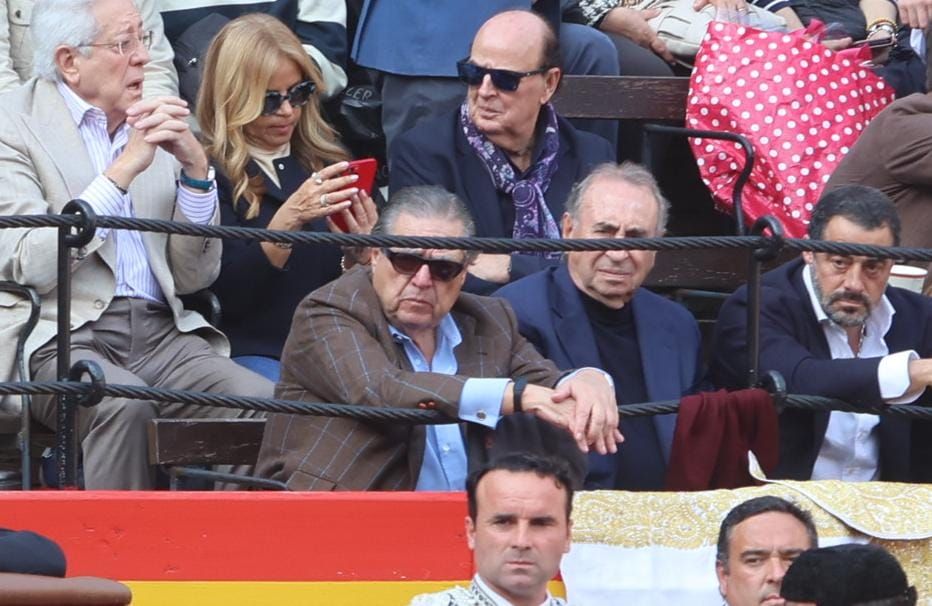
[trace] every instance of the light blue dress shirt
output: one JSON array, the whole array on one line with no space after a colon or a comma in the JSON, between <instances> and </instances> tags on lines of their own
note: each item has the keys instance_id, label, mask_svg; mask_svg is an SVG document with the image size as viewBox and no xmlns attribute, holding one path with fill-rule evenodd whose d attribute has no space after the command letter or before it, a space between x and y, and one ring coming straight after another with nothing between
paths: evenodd
<instances>
[{"instance_id":1,"label":"light blue dress shirt","mask_svg":"<svg viewBox=\"0 0 932 606\"><path fill-rule=\"evenodd\" d=\"M425 453L415 489L421 491L455 491L464 490L467 473L467 462L465 445L459 424L427 425ZM410 338L394 327L389 327L394 339L403 345L405 353L414 370L418 372L430 372L452 375L457 373L458 365L453 351L462 341L461 333L451 315L447 314L441 321L437 329L437 341L433 359L428 361ZM459 419L493 428L496 426L501 415L501 402L510 378L470 378L465 382L459 403Z\"/></svg>"}]
</instances>

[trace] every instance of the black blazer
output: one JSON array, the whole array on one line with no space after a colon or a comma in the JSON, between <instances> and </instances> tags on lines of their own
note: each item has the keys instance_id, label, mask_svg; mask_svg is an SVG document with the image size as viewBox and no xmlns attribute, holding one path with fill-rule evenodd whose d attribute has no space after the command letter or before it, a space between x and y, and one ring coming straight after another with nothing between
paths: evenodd
<instances>
[{"instance_id":1,"label":"black blazer","mask_svg":"<svg viewBox=\"0 0 932 606\"><path fill-rule=\"evenodd\" d=\"M790 393L838 398L855 404L879 403L881 399L877 379L877 369L881 358L831 359L830 349L816 317L802 279L803 260L795 260L763 275L761 293L760 370L777 370L784 376ZM894 481L921 481L932 473L929 440L932 424L881 415L879 428L881 480ZM745 387L747 374L747 333L746 329L747 287L742 287L726 301L720 312L714 336L711 369L712 379L718 386L732 388ZM787 409L780 414L780 461L773 477L809 479L827 428L829 413ZM932 299L899 288L887 287L886 295L896 311L891 327L884 339L891 353L912 349L924 358L932 356ZM929 402L928 389L918 403Z\"/></svg>"},{"instance_id":2,"label":"black blazer","mask_svg":"<svg viewBox=\"0 0 932 606\"><path fill-rule=\"evenodd\" d=\"M340 275L341 250L335 246L296 244L284 269L278 269L269 263L258 241L232 239L224 241L220 275L211 288L220 300L222 312L222 329L231 342L232 356L255 355L279 358L297 305L306 295ZM248 165L247 172L252 175L261 174L264 180L265 192L256 218L246 220L246 203L233 208L232 185L224 175L217 174L218 191L222 225L262 228L266 227L274 214L293 192L310 176L293 156L274 160L282 188L275 186L253 162ZM304 231L327 231L326 220L320 219L304 226Z\"/></svg>"},{"instance_id":3,"label":"black blazer","mask_svg":"<svg viewBox=\"0 0 932 606\"><path fill-rule=\"evenodd\" d=\"M485 166L469 145L459 125L458 107L453 111L424 121L395 139L390 149L390 193L414 185L438 185L459 196L467 206L476 225L476 235L482 237L513 237L513 207L510 197L496 190ZM573 184L583 179L598 164L615 161L615 152L606 140L590 133L576 130L569 122L558 116L560 148L556 159L558 166L544 195L552 215L558 226L564 211L564 205ZM512 254L512 281L556 263L538 256ZM510 215L511 223L505 223Z\"/></svg>"}]
</instances>

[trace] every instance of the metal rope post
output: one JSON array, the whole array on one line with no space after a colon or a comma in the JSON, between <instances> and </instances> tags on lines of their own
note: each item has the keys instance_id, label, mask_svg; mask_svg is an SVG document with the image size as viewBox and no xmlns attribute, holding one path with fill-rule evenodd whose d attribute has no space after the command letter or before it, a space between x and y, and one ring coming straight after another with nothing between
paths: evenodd
<instances>
[{"instance_id":1,"label":"metal rope post","mask_svg":"<svg viewBox=\"0 0 932 606\"><path fill-rule=\"evenodd\" d=\"M71 249L85 246L93 239L96 227L96 216L89 204L82 200L72 200L66 204L62 210L62 214L71 214L79 216L82 220L73 234L67 225L58 228L58 251L57 268L58 272L57 365L57 381L69 380L71 372L70 354L71 336ZM57 401L56 464L60 488L77 488L77 444L75 438L75 410L76 402L71 396L59 395Z\"/></svg>"},{"instance_id":2,"label":"metal rope post","mask_svg":"<svg viewBox=\"0 0 932 606\"><path fill-rule=\"evenodd\" d=\"M748 387L754 387L758 385L760 350L760 294L761 264L777 257L783 245L783 226L775 217L768 215L758 219L752 227L752 235L764 236L764 231L769 229L771 235L763 246L754 250L750 258L749 271L747 286L747 319Z\"/></svg>"}]
</instances>

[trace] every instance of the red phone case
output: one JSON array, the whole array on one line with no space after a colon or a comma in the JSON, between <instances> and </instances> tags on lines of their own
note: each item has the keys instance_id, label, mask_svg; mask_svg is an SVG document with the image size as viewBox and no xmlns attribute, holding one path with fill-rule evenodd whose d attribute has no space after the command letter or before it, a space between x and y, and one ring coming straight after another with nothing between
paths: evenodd
<instances>
[{"instance_id":1,"label":"red phone case","mask_svg":"<svg viewBox=\"0 0 932 606\"><path fill-rule=\"evenodd\" d=\"M357 174L359 178L354 185L371 196L375 181L378 166L376 158L364 158L351 161L346 171L342 175ZM348 226L341 212L331 215L331 219L336 225L340 229L345 232L349 231Z\"/></svg>"}]
</instances>

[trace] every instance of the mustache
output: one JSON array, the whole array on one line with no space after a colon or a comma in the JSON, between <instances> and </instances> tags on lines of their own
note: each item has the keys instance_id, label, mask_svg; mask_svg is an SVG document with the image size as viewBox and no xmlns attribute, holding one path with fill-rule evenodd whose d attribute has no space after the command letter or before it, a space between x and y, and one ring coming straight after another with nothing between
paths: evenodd
<instances>
[{"instance_id":1,"label":"mustache","mask_svg":"<svg viewBox=\"0 0 932 606\"><path fill-rule=\"evenodd\" d=\"M858 303L869 309L871 306L870 301L867 296L863 293L845 290L833 293L829 297L827 303L830 307L834 303L847 301L850 302Z\"/></svg>"}]
</instances>

